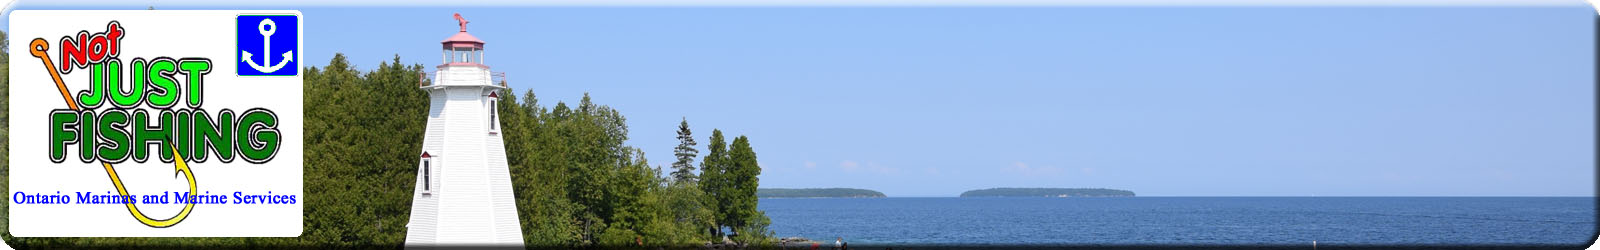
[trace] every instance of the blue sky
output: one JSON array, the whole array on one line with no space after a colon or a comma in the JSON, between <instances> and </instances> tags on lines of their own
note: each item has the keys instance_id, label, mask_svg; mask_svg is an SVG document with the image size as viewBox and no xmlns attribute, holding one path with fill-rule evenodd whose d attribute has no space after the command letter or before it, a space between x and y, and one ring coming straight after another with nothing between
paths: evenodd
<instances>
[{"instance_id":1,"label":"blue sky","mask_svg":"<svg viewBox=\"0 0 1600 250\"><path fill-rule=\"evenodd\" d=\"M645 149L653 165L669 166L678 119L687 117L703 147L712 128L750 137L763 167L761 187L852 187L879 190L891 196L953 196L965 190L992 187L1098 187L1126 189L1150 196L1592 196L1595 189L1595 9L1577 4L1565 7L965 7L773 8L719 7L611 8L572 7L452 8L282 7L304 11L307 65L325 65L334 53L343 53L364 70L400 55L404 63L439 64L438 42L456 31L455 11L470 19L469 32L488 42L486 61L519 91L533 88L544 105L576 101L587 91L597 102L617 108L628 118L633 146Z\"/></svg>"}]
</instances>

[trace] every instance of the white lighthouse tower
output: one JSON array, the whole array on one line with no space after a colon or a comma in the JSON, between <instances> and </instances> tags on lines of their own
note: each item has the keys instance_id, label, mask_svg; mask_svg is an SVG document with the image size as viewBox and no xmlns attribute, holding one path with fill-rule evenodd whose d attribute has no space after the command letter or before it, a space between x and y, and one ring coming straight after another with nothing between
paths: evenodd
<instances>
[{"instance_id":1,"label":"white lighthouse tower","mask_svg":"<svg viewBox=\"0 0 1600 250\"><path fill-rule=\"evenodd\" d=\"M484 42L466 32L467 21L456 13L455 17L461 27L459 32L443 41L443 64L439 65L432 83L424 82L420 88L430 94L430 107L422 152L418 155L416 187L407 232L406 244L407 248L444 246L497 246L522 248L523 240L497 113L498 93L506 87L495 83L488 65L483 64Z\"/></svg>"}]
</instances>

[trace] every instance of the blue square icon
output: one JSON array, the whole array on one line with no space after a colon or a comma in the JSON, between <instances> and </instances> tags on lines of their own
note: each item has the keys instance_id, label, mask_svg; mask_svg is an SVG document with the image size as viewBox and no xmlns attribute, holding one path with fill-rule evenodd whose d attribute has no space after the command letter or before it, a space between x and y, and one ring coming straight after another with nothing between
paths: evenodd
<instances>
[{"instance_id":1,"label":"blue square icon","mask_svg":"<svg viewBox=\"0 0 1600 250\"><path fill-rule=\"evenodd\" d=\"M293 76L298 74L299 36L298 16L290 15L239 15L236 20L237 48L239 57L237 70L239 76Z\"/></svg>"}]
</instances>

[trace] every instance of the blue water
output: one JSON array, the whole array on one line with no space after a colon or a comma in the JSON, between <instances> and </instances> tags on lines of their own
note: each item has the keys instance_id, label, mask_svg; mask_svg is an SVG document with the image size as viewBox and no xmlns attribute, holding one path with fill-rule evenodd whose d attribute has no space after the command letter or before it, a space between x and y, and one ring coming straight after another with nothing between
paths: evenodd
<instances>
[{"instance_id":1,"label":"blue water","mask_svg":"<svg viewBox=\"0 0 1600 250\"><path fill-rule=\"evenodd\" d=\"M1314 239L1320 245L1376 245L1583 244L1596 236L1595 199L1590 197L1153 197L1099 198L855 198L761 199L758 206L772 219L771 229L780 237L798 236L831 243L838 236L853 244L948 244L971 245L998 244L1229 244L1309 245Z\"/></svg>"}]
</instances>

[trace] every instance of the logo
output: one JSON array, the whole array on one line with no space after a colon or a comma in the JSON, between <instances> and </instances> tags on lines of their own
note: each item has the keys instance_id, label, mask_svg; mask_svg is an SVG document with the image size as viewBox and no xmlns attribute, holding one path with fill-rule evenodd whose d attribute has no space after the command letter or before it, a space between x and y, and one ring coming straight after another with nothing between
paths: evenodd
<instances>
[{"instance_id":1,"label":"logo","mask_svg":"<svg viewBox=\"0 0 1600 250\"><path fill-rule=\"evenodd\" d=\"M236 29L238 50L240 55L238 62L238 76L290 76L297 75L299 67L296 62L299 30L298 17L290 15L239 15L237 19Z\"/></svg>"},{"instance_id":2,"label":"logo","mask_svg":"<svg viewBox=\"0 0 1600 250\"><path fill-rule=\"evenodd\" d=\"M297 11L278 11L279 15L225 11L67 11L21 10L11 12L12 34L14 38L9 75L14 83L10 91L9 145L35 145L12 148L9 164L8 214L10 234L19 237L292 237L300 234L303 222L302 114L303 76L298 74L299 30ZM239 27L228 19L251 23L249 31L233 35L225 31ZM229 61L240 60L236 69Z\"/></svg>"}]
</instances>

